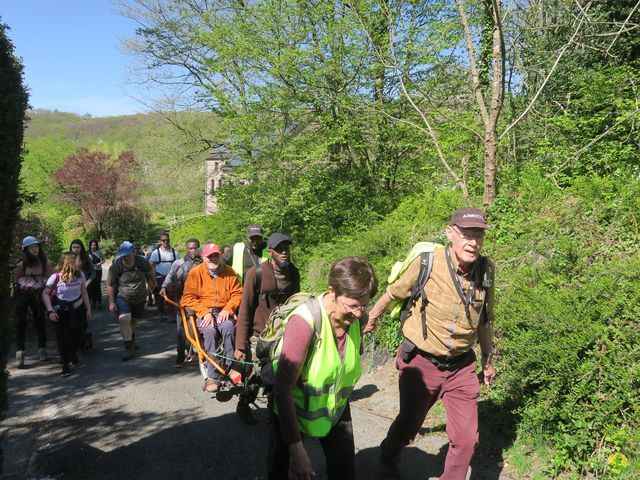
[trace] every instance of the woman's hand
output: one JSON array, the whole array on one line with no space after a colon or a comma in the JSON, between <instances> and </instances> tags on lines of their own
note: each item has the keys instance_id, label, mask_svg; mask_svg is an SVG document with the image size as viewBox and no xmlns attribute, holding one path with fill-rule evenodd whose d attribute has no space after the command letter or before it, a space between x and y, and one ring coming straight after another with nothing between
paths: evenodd
<instances>
[{"instance_id":1,"label":"woman's hand","mask_svg":"<svg viewBox=\"0 0 640 480\"><path fill-rule=\"evenodd\" d=\"M289 446L290 460L289 472L288 476L289 480L308 480L315 479L316 475L314 471L309 457L303 445L302 441L299 441Z\"/></svg>"},{"instance_id":2,"label":"woman's hand","mask_svg":"<svg viewBox=\"0 0 640 480\"><path fill-rule=\"evenodd\" d=\"M89 307L86 312L86 317L87 321L91 321L93 317L92 315L92 311Z\"/></svg>"},{"instance_id":3,"label":"woman's hand","mask_svg":"<svg viewBox=\"0 0 640 480\"><path fill-rule=\"evenodd\" d=\"M59 319L58 314L54 311L50 311L48 314L48 319L53 322L57 322Z\"/></svg>"}]
</instances>

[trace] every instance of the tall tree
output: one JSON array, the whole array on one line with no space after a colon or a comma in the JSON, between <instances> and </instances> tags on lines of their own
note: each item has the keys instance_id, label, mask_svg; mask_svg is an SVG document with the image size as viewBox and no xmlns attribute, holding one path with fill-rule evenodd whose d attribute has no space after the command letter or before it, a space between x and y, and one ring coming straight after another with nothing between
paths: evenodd
<instances>
[{"instance_id":1,"label":"tall tree","mask_svg":"<svg viewBox=\"0 0 640 480\"><path fill-rule=\"evenodd\" d=\"M19 179L23 152L23 140L28 104L28 93L23 84L23 68L21 62L13 55L14 47L7 35L8 27L0 22L0 172L0 223L3 227L3 233L0 237L0 285L4 294L0 296L0 421L4 418L6 406L6 385L7 377L6 364L10 334L9 324L12 317L10 310L12 303L8 294L11 290L12 278L11 274L10 255L16 246L12 244L14 227L20 207L18 192Z\"/></svg>"}]
</instances>

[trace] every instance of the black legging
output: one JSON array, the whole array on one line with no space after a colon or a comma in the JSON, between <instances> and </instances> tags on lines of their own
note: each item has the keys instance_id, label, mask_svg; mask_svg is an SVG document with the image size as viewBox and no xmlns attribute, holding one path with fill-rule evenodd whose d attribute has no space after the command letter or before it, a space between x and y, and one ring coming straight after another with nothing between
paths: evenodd
<instances>
[{"instance_id":1,"label":"black legging","mask_svg":"<svg viewBox=\"0 0 640 480\"><path fill-rule=\"evenodd\" d=\"M324 452L328 480L355 480L355 450L350 408L348 403L339 421L331 429L327 436L319 439ZM268 450L268 480L274 480L287 479L290 459L288 447L284 440L277 415L270 408L269 427L270 436Z\"/></svg>"},{"instance_id":2,"label":"black legging","mask_svg":"<svg viewBox=\"0 0 640 480\"><path fill-rule=\"evenodd\" d=\"M102 303L101 279L102 277L102 269L95 271L95 277L89 286L88 291L90 302L93 305Z\"/></svg>"},{"instance_id":3,"label":"black legging","mask_svg":"<svg viewBox=\"0 0 640 480\"><path fill-rule=\"evenodd\" d=\"M84 342L84 326L86 323L86 309L83 304L71 311L58 311L58 321L54 323L56 330L56 335L61 362L64 365L68 364L72 359Z\"/></svg>"},{"instance_id":4,"label":"black legging","mask_svg":"<svg viewBox=\"0 0 640 480\"><path fill-rule=\"evenodd\" d=\"M40 295L40 290L30 289L24 290L16 286L14 299L15 303L16 321L16 346L17 350L25 350L25 342L27 326L27 309L31 308L33 318L38 337L38 344L39 348L46 348L46 334L44 312L44 307Z\"/></svg>"}]
</instances>

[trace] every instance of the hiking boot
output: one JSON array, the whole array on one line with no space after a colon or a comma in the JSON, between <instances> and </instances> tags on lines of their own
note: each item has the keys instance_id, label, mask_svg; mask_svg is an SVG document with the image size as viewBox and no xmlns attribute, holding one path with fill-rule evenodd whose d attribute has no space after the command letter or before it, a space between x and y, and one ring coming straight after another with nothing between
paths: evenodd
<instances>
[{"instance_id":1,"label":"hiking boot","mask_svg":"<svg viewBox=\"0 0 640 480\"><path fill-rule=\"evenodd\" d=\"M68 365L63 365L62 370L60 374L61 377L65 377L70 376L72 372L71 369L70 364L66 364Z\"/></svg>"},{"instance_id":2,"label":"hiking boot","mask_svg":"<svg viewBox=\"0 0 640 480\"><path fill-rule=\"evenodd\" d=\"M48 359L47 349L45 348L39 348L39 360L42 361L47 361Z\"/></svg>"},{"instance_id":3,"label":"hiking boot","mask_svg":"<svg viewBox=\"0 0 640 480\"><path fill-rule=\"evenodd\" d=\"M236 412L244 422L248 425L253 425L257 424L257 419L256 419L250 406L248 405L244 405L238 404Z\"/></svg>"},{"instance_id":4,"label":"hiking boot","mask_svg":"<svg viewBox=\"0 0 640 480\"><path fill-rule=\"evenodd\" d=\"M134 345L132 341L125 341L124 344L124 352L122 358L123 361L127 361L133 359L135 356L135 349Z\"/></svg>"},{"instance_id":5,"label":"hiking boot","mask_svg":"<svg viewBox=\"0 0 640 480\"><path fill-rule=\"evenodd\" d=\"M23 350L18 350L16 353L16 364L17 368L24 368L25 358L25 351Z\"/></svg>"}]
</instances>

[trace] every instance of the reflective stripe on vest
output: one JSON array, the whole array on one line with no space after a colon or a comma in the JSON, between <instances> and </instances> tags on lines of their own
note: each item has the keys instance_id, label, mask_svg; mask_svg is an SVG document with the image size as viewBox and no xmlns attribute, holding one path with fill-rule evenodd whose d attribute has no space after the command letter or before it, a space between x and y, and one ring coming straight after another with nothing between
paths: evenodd
<instances>
[{"instance_id":1,"label":"reflective stripe on vest","mask_svg":"<svg viewBox=\"0 0 640 480\"><path fill-rule=\"evenodd\" d=\"M239 281L241 285L243 284L244 266L244 253L246 246L244 243L235 243L233 246L233 250L232 267L238 277ZM270 257L266 248L262 252L261 262L267 261Z\"/></svg>"},{"instance_id":2,"label":"reflective stripe on vest","mask_svg":"<svg viewBox=\"0 0 640 480\"><path fill-rule=\"evenodd\" d=\"M332 327L322 302L323 295L318 298L322 313L322 331L313 344L304 366L298 382L291 391L296 410L298 426L301 432L311 437L320 438L325 437L339 420L342 415L356 383L361 376L360 353L361 336L359 322L355 322L350 326L346 340L344 360L341 359L334 337ZM307 305L303 305L289 315L282 324L284 329L289 318L294 315L302 316L313 329L313 318ZM273 371L277 373L278 361L282 345L282 339L274 352ZM274 407L277 414L277 404Z\"/></svg>"}]
</instances>

